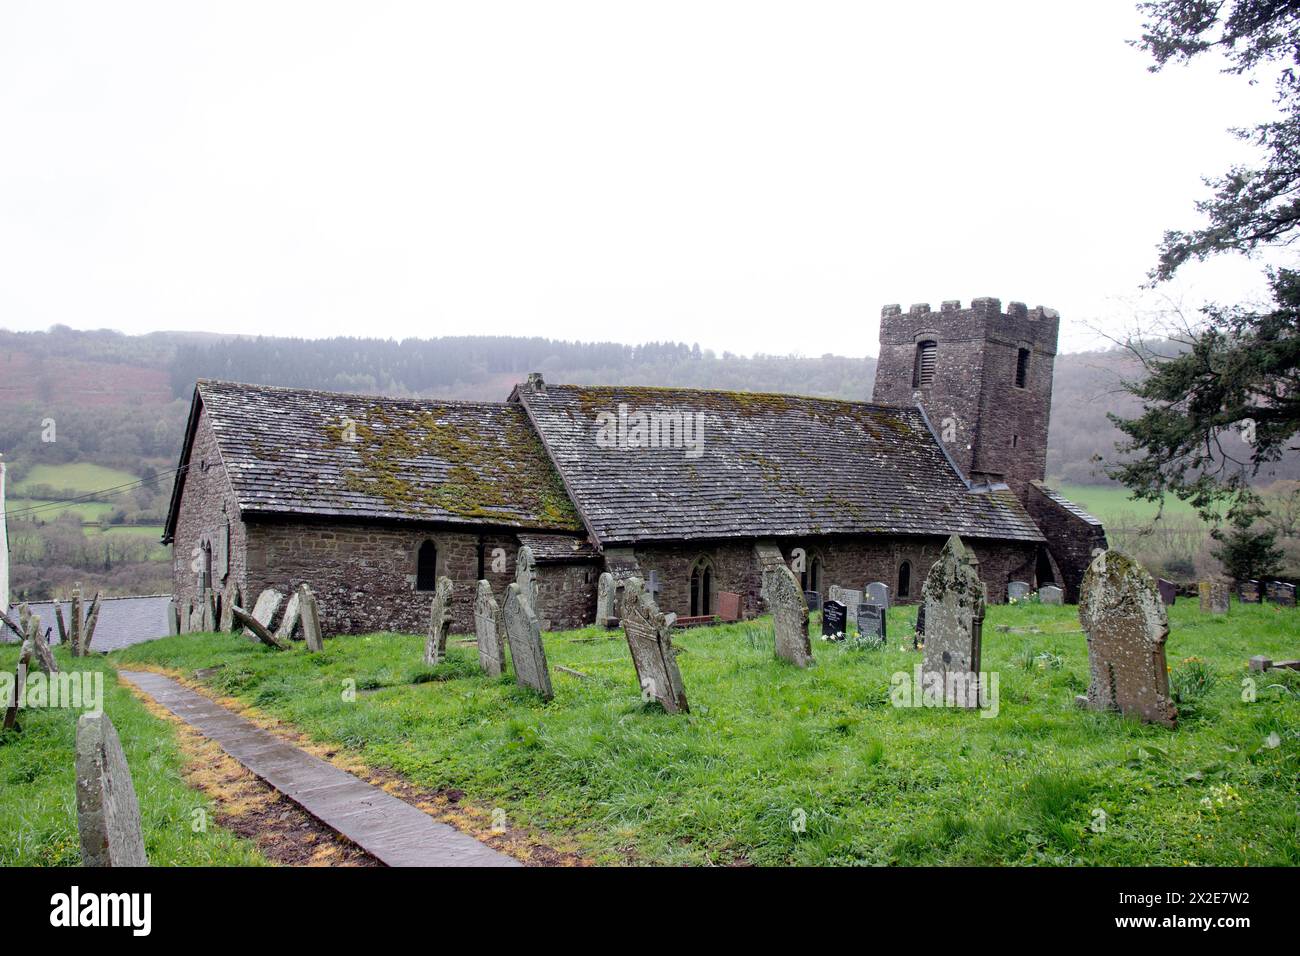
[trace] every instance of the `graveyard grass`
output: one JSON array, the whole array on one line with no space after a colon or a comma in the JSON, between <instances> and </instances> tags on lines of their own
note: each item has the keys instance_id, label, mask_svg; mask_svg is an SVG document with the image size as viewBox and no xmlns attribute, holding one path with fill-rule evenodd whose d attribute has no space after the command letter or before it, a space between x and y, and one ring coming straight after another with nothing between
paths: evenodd
<instances>
[{"instance_id":1,"label":"graveyard grass","mask_svg":"<svg viewBox=\"0 0 1300 956\"><path fill-rule=\"evenodd\" d=\"M54 649L60 667L64 672L98 670L104 672L104 710L112 720L125 751L141 811L143 833L151 866L207 865L257 865L265 862L254 846L214 823L214 807L204 795L188 787L182 775L183 760L170 725L153 715L117 680L114 669L102 656L74 659L62 648ZM77 824L75 781L75 730L79 712L64 709L20 710L18 731L0 732L0 866L77 866L81 857ZM0 667L13 673L19 648L9 645L0 647ZM207 814L206 832L193 832L193 811L201 807Z\"/></svg>"},{"instance_id":2,"label":"graveyard grass","mask_svg":"<svg viewBox=\"0 0 1300 956\"><path fill-rule=\"evenodd\" d=\"M770 618L674 633L691 713L672 716L641 700L622 631L589 629L544 636L556 697L548 704L509 677L490 679L479 673L474 645L449 641L447 661L431 669L421 665L422 637L386 634L327 639L325 653L277 652L231 635L181 635L114 653L117 664L146 663L184 672L224 664L204 682L376 767L394 770L424 788L456 787L483 808L503 807L511 823L571 836L597 862L688 864L844 864L1295 865L1300 862L1300 672L1247 675L1246 660L1259 652L1280 660L1297 656L1297 611L1235 604L1226 619L1199 614L1192 600L1172 608L1168 657L1175 689L1183 687L1180 726L1175 732L1074 706L1087 684L1086 644L1077 627L1076 607L991 606L985 623L984 670L999 673L1000 713L994 719L951 709L897 709L888 702L891 674L911 671L922 656L909 648L915 607L892 608L888 650L855 649L814 639L815 666L803 671L774 658ZM1256 678L1257 701L1242 701L1242 680ZM1045 633L998 633L997 624L1039 628ZM354 703L343 700L346 680L360 689ZM555 669L559 664L592 676L587 681Z\"/></svg>"}]
</instances>

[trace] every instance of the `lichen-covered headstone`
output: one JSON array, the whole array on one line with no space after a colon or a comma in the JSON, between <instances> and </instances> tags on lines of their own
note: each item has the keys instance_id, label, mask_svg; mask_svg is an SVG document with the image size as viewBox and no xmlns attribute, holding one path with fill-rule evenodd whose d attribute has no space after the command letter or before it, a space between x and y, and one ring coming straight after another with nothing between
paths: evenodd
<instances>
[{"instance_id":1,"label":"lichen-covered headstone","mask_svg":"<svg viewBox=\"0 0 1300 956\"><path fill-rule=\"evenodd\" d=\"M431 603L429 622L424 655L424 665L433 666L441 663L445 657L447 637L451 621L451 604L453 593L453 585L450 579L444 576L437 579L435 595Z\"/></svg>"},{"instance_id":2,"label":"lichen-covered headstone","mask_svg":"<svg viewBox=\"0 0 1300 956\"><path fill-rule=\"evenodd\" d=\"M286 596L277 590L268 588L259 595L250 615L268 630L271 630L272 623ZM246 629L245 633L249 636L254 636Z\"/></svg>"},{"instance_id":3,"label":"lichen-covered headstone","mask_svg":"<svg viewBox=\"0 0 1300 956\"><path fill-rule=\"evenodd\" d=\"M986 589L980 577L978 560L957 535L952 535L948 540L928 574L922 590L924 609L924 648L923 675L926 682L941 682L944 702L948 706L976 708L981 706L980 672L982 648L982 626L986 603Z\"/></svg>"},{"instance_id":4,"label":"lichen-covered headstone","mask_svg":"<svg viewBox=\"0 0 1300 956\"><path fill-rule=\"evenodd\" d=\"M532 608L524 597L522 589L518 583L513 583L508 586L504 605L502 609L502 622L505 629L517 684L537 690L548 701L554 696L546 657L541 637L540 625Z\"/></svg>"},{"instance_id":5,"label":"lichen-covered headstone","mask_svg":"<svg viewBox=\"0 0 1300 956\"><path fill-rule=\"evenodd\" d=\"M142 832L139 809L130 771L119 738L108 715L101 713L82 715L77 723L75 768L76 776L78 825L80 837L82 865L90 867L124 867L148 865Z\"/></svg>"},{"instance_id":6,"label":"lichen-covered headstone","mask_svg":"<svg viewBox=\"0 0 1300 956\"><path fill-rule=\"evenodd\" d=\"M538 613L538 598L539 590L535 558L529 546L525 545L519 548L516 558L516 574L515 583L519 584L524 598L534 613Z\"/></svg>"},{"instance_id":7,"label":"lichen-covered headstone","mask_svg":"<svg viewBox=\"0 0 1300 956\"><path fill-rule=\"evenodd\" d=\"M318 601L308 585L304 583L299 588L296 595L304 640L309 653L318 653L323 651L323 638Z\"/></svg>"},{"instance_id":8,"label":"lichen-covered headstone","mask_svg":"<svg viewBox=\"0 0 1300 956\"><path fill-rule=\"evenodd\" d=\"M499 677L505 672L505 652L503 640L498 627L500 616L490 583L486 580L480 580L477 585L474 614L479 663L484 672L491 677Z\"/></svg>"},{"instance_id":9,"label":"lichen-covered headstone","mask_svg":"<svg viewBox=\"0 0 1300 956\"><path fill-rule=\"evenodd\" d=\"M1079 619L1087 637L1090 677L1087 697L1080 700L1091 710L1113 710L1172 727L1176 725L1176 710L1170 698L1165 650L1168 627L1167 613L1154 581L1140 565L1118 551L1108 550L1096 555L1085 574L1080 590Z\"/></svg>"},{"instance_id":10,"label":"lichen-covered headstone","mask_svg":"<svg viewBox=\"0 0 1300 956\"><path fill-rule=\"evenodd\" d=\"M276 631L277 636L287 641L291 639L299 624L301 612L301 599L299 591L295 591L289 597L279 626Z\"/></svg>"},{"instance_id":11,"label":"lichen-covered headstone","mask_svg":"<svg viewBox=\"0 0 1300 956\"><path fill-rule=\"evenodd\" d=\"M232 608L237 605L242 605L242 596L237 588L227 587L223 592L219 625L220 631L224 633L233 633L235 629Z\"/></svg>"},{"instance_id":12,"label":"lichen-covered headstone","mask_svg":"<svg viewBox=\"0 0 1300 956\"><path fill-rule=\"evenodd\" d=\"M1053 585L1046 585L1039 588L1038 594L1041 603L1045 605L1054 605L1058 606L1063 605L1063 593L1062 589Z\"/></svg>"},{"instance_id":13,"label":"lichen-covered headstone","mask_svg":"<svg viewBox=\"0 0 1300 956\"><path fill-rule=\"evenodd\" d=\"M888 609L890 606L890 590L889 586L882 582L877 581L868 584L864 591L864 602Z\"/></svg>"},{"instance_id":14,"label":"lichen-covered headstone","mask_svg":"<svg viewBox=\"0 0 1300 956\"><path fill-rule=\"evenodd\" d=\"M1019 581L1009 581L1007 587L1008 601L1015 601L1023 600L1030 593L1030 586L1027 582Z\"/></svg>"},{"instance_id":15,"label":"lichen-covered headstone","mask_svg":"<svg viewBox=\"0 0 1300 956\"><path fill-rule=\"evenodd\" d=\"M671 639L671 625L649 594L640 578L631 578L626 585L622 623L644 700L657 699L667 713L689 712L689 708Z\"/></svg>"},{"instance_id":16,"label":"lichen-covered headstone","mask_svg":"<svg viewBox=\"0 0 1300 956\"><path fill-rule=\"evenodd\" d=\"M1229 588L1225 583L1217 581L1200 581L1198 585L1199 606L1202 613L1221 614L1229 613Z\"/></svg>"},{"instance_id":17,"label":"lichen-covered headstone","mask_svg":"<svg viewBox=\"0 0 1300 956\"><path fill-rule=\"evenodd\" d=\"M777 656L799 667L808 667L812 662L812 652L808 632L809 611L798 581L791 570L783 564L765 566L762 577L762 595L772 615L775 635L775 651Z\"/></svg>"},{"instance_id":18,"label":"lichen-covered headstone","mask_svg":"<svg viewBox=\"0 0 1300 956\"><path fill-rule=\"evenodd\" d=\"M609 572L602 572L598 578L597 593L597 600L596 623L603 626L610 619L618 616L615 609L615 585L613 577Z\"/></svg>"},{"instance_id":19,"label":"lichen-covered headstone","mask_svg":"<svg viewBox=\"0 0 1300 956\"><path fill-rule=\"evenodd\" d=\"M82 596L79 588L74 588L71 595L70 606L69 637L69 650L73 657L81 656L81 636L83 623L82 612ZM188 619L182 623L188 628Z\"/></svg>"}]
</instances>

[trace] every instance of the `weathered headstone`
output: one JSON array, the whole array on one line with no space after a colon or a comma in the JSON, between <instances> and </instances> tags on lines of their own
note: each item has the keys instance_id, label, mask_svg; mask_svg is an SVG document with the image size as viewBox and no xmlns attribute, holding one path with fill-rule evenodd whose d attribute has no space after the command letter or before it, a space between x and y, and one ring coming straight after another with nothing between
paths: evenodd
<instances>
[{"instance_id":1,"label":"weathered headstone","mask_svg":"<svg viewBox=\"0 0 1300 956\"><path fill-rule=\"evenodd\" d=\"M276 614L279 610L285 598L283 594L277 590L268 588L261 592L255 603L251 614L263 627L270 630Z\"/></svg>"},{"instance_id":2,"label":"weathered headstone","mask_svg":"<svg viewBox=\"0 0 1300 956\"><path fill-rule=\"evenodd\" d=\"M603 572L599 575L597 587L597 600L596 623L603 626L611 619L618 616L615 606L615 596L616 590L613 576L608 572Z\"/></svg>"},{"instance_id":3,"label":"weathered headstone","mask_svg":"<svg viewBox=\"0 0 1300 956\"><path fill-rule=\"evenodd\" d=\"M142 832L139 809L130 771L118 736L109 717L102 712L82 715L77 723L75 769L76 775L78 827L80 836L82 866L90 867L127 867L148 865Z\"/></svg>"},{"instance_id":4,"label":"weathered headstone","mask_svg":"<svg viewBox=\"0 0 1300 956\"><path fill-rule=\"evenodd\" d=\"M180 633L179 618L179 613L175 598L168 601L167 607L168 631L169 635L175 635ZM63 629L62 626L60 629L62 634Z\"/></svg>"},{"instance_id":5,"label":"weathered headstone","mask_svg":"<svg viewBox=\"0 0 1300 956\"><path fill-rule=\"evenodd\" d=\"M824 638L837 641L843 641L847 635L849 627L846 606L839 601L827 600L822 605L821 633Z\"/></svg>"},{"instance_id":6,"label":"weathered headstone","mask_svg":"<svg viewBox=\"0 0 1300 956\"><path fill-rule=\"evenodd\" d=\"M828 591L828 597L845 605L847 618L850 625L856 625L858 618L858 609L863 601L863 592L852 589L844 588L833 584Z\"/></svg>"},{"instance_id":7,"label":"weathered headstone","mask_svg":"<svg viewBox=\"0 0 1300 956\"><path fill-rule=\"evenodd\" d=\"M1024 599L1030 593L1030 586L1027 582L1019 581L1009 581L1007 587L1008 601L1019 601Z\"/></svg>"},{"instance_id":8,"label":"weathered headstone","mask_svg":"<svg viewBox=\"0 0 1300 956\"><path fill-rule=\"evenodd\" d=\"M980 677L982 646L982 626L986 602L986 590L980 578L978 560L957 535L952 535L948 540L928 574L922 591L925 613L925 629L923 674L926 682L941 682L945 705L972 708L981 706Z\"/></svg>"},{"instance_id":9,"label":"weathered headstone","mask_svg":"<svg viewBox=\"0 0 1300 956\"><path fill-rule=\"evenodd\" d=\"M97 591L93 599L82 630L80 642L80 655L85 656L89 654L92 648L93 635L96 629L101 607L102 592Z\"/></svg>"},{"instance_id":10,"label":"weathered headstone","mask_svg":"<svg viewBox=\"0 0 1300 956\"><path fill-rule=\"evenodd\" d=\"M323 637L320 616L319 605L315 596L307 584L303 583L295 594L298 602L298 612L302 627L303 635L308 652L313 653L323 652ZM286 634L285 641L290 640Z\"/></svg>"},{"instance_id":11,"label":"weathered headstone","mask_svg":"<svg viewBox=\"0 0 1300 956\"><path fill-rule=\"evenodd\" d=\"M219 629L224 633L233 633L235 629L232 608L235 604L242 606L242 595L237 588L228 586L223 593Z\"/></svg>"},{"instance_id":12,"label":"weathered headstone","mask_svg":"<svg viewBox=\"0 0 1300 956\"><path fill-rule=\"evenodd\" d=\"M279 626L275 634L285 640L291 640L295 631L299 625L301 613L301 599L299 591L294 591L288 598Z\"/></svg>"},{"instance_id":13,"label":"weathered headstone","mask_svg":"<svg viewBox=\"0 0 1300 956\"><path fill-rule=\"evenodd\" d=\"M519 584L524 598L536 616L538 612L538 605L539 589L535 558L529 546L525 545L519 548L516 558L516 572L515 583Z\"/></svg>"},{"instance_id":14,"label":"weathered headstone","mask_svg":"<svg viewBox=\"0 0 1300 956\"><path fill-rule=\"evenodd\" d=\"M210 589L205 589L202 594L201 601L201 630L205 632L214 632L217 628L217 621L215 593Z\"/></svg>"},{"instance_id":15,"label":"weathered headstone","mask_svg":"<svg viewBox=\"0 0 1300 956\"><path fill-rule=\"evenodd\" d=\"M199 602L190 602L189 619L188 633L198 633L202 632L203 628L202 624L203 614L202 604Z\"/></svg>"},{"instance_id":16,"label":"weathered headstone","mask_svg":"<svg viewBox=\"0 0 1300 956\"><path fill-rule=\"evenodd\" d=\"M484 672L491 677L499 677L505 672L505 652L503 638L498 627L500 618L499 609L492 592L490 583L486 580L479 580L477 587L474 614L479 663ZM612 578L609 585L609 598L612 603L613 589ZM601 578L610 577L607 573Z\"/></svg>"},{"instance_id":17,"label":"weathered headstone","mask_svg":"<svg viewBox=\"0 0 1300 956\"><path fill-rule=\"evenodd\" d=\"M812 662L812 654L808 631L809 612L797 579L787 566L783 563L764 568L762 578L762 596L772 614L775 637L775 651L777 656L799 667L808 667Z\"/></svg>"},{"instance_id":18,"label":"weathered headstone","mask_svg":"<svg viewBox=\"0 0 1300 956\"><path fill-rule=\"evenodd\" d=\"M1238 592L1239 600L1243 603L1261 603L1261 585L1259 581L1255 580L1240 581Z\"/></svg>"},{"instance_id":19,"label":"weathered headstone","mask_svg":"<svg viewBox=\"0 0 1300 956\"><path fill-rule=\"evenodd\" d=\"M433 666L441 663L445 656L447 637L451 621L451 604L453 593L453 585L450 579L444 576L438 578L435 591L431 604L428 630L423 661L426 666Z\"/></svg>"},{"instance_id":20,"label":"weathered headstone","mask_svg":"<svg viewBox=\"0 0 1300 956\"><path fill-rule=\"evenodd\" d=\"M1045 605L1053 605L1058 606L1063 605L1063 590L1057 586L1051 585L1043 585L1038 591L1040 602Z\"/></svg>"},{"instance_id":21,"label":"weathered headstone","mask_svg":"<svg viewBox=\"0 0 1300 956\"><path fill-rule=\"evenodd\" d=\"M1158 579L1157 586L1162 603L1167 606L1171 606L1175 604L1177 593L1177 586L1172 582L1165 579Z\"/></svg>"},{"instance_id":22,"label":"weathered headstone","mask_svg":"<svg viewBox=\"0 0 1300 956\"><path fill-rule=\"evenodd\" d=\"M1200 581L1198 585L1199 606L1202 613L1223 614L1229 613L1229 589L1225 583L1218 581Z\"/></svg>"},{"instance_id":23,"label":"weathered headstone","mask_svg":"<svg viewBox=\"0 0 1300 956\"><path fill-rule=\"evenodd\" d=\"M864 591L864 602L887 609L891 606L889 585L878 581L868 584Z\"/></svg>"},{"instance_id":24,"label":"weathered headstone","mask_svg":"<svg viewBox=\"0 0 1300 956\"><path fill-rule=\"evenodd\" d=\"M502 622L505 628L517 684L537 690L546 700L554 697L546 658L541 636L540 625L532 608L524 597L521 586L517 583L509 584L502 612Z\"/></svg>"},{"instance_id":25,"label":"weathered headstone","mask_svg":"<svg viewBox=\"0 0 1300 956\"><path fill-rule=\"evenodd\" d=\"M741 599L739 593L719 591L717 595L718 601L718 615L722 622L733 622L740 619Z\"/></svg>"},{"instance_id":26,"label":"weathered headstone","mask_svg":"<svg viewBox=\"0 0 1300 956\"><path fill-rule=\"evenodd\" d=\"M277 650L287 650L289 646L288 641L282 641L250 613L234 604L232 611L234 624L243 629L243 632L260 641L267 646Z\"/></svg>"},{"instance_id":27,"label":"weathered headstone","mask_svg":"<svg viewBox=\"0 0 1300 956\"><path fill-rule=\"evenodd\" d=\"M82 614L82 603L81 592L79 588L73 588L70 604L69 639L69 650L72 656L76 657L81 655L81 635L83 623Z\"/></svg>"},{"instance_id":28,"label":"weathered headstone","mask_svg":"<svg viewBox=\"0 0 1300 956\"><path fill-rule=\"evenodd\" d=\"M887 641L887 612L884 606L868 602L864 602L859 608L858 624L860 637L874 643L884 645Z\"/></svg>"},{"instance_id":29,"label":"weathered headstone","mask_svg":"<svg viewBox=\"0 0 1300 956\"><path fill-rule=\"evenodd\" d=\"M1118 551L1110 550L1096 555L1085 574L1080 593L1079 618L1087 637L1090 677L1087 697L1080 700L1090 709L1119 711L1152 722L1175 726L1177 712L1170 698L1165 651L1169 620L1154 581L1140 565Z\"/></svg>"},{"instance_id":30,"label":"weathered headstone","mask_svg":"<svg viewBox=\"0 0 1300 956\"><path fill-rule=\"evenodd\" d=\"M53 604L60 644L67 645L68 636L63 613L61 601L55 600ZM174 602L171 602L170 612L174 615ZM174 619L171 624L174 628ZM175 634L175 629L170 632Z\"/></svg>"},{"instance_id":31,"label":"weathered headstone","mask_svg":"<svg viewBox=\"0 0 1300 956\"><path fill-rule=\"evenodd\" d=\"M31 614L28 619L27 625L28 629L27 638L31 645L33 653L33 658L40 670L52 676L59 673L58 665L42 631L42 622L38 615Z\"/></svg>"},{"instance_id":32,"label":"weathered headstone","mask_svg":"<svg viewBox=\"0 0 1300 956\"><path fill-rule=\"evenodd\" d=\"M689 712L689 708L671 639L671 625L650 596L639 578L632 578L627 582L622 622L643 698L658 700L667 713Z\"/></svg>"}]
</instances>

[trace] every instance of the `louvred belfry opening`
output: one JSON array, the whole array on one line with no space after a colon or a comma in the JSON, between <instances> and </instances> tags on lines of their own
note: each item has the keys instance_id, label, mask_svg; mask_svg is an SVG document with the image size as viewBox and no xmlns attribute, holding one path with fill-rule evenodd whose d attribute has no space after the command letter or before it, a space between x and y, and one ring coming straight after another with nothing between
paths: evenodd
<instances>
[{"instance_id":1,"label":"louvred belfry opening","mask_svg":"<svg viewBox=\"0 0 1300 956\"><path fill-rule=\"evenodd\" d=\"M928 340L917 343L913 380L913 387L930 387L933 383L937 351L937 344L933 341Z\"/></svg>"}]
</instances>

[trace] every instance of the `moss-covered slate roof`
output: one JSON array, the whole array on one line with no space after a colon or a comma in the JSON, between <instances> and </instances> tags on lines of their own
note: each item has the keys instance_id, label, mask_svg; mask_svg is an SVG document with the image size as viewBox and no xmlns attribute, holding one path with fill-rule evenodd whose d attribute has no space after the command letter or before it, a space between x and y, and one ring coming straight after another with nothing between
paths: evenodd
<instances>
[{"instance_id":1,"label":"moss-covered slate roof","mask_svg":"<svg viewBox=\"0 0 1300 956\"><path fill-rule=\"evenodd\" d=\"M521 385L514 395L527 407L588 526L605 546L638 541L863 533L945 535L1041 542L1044 537L1010 491L972 491L955 470L919 409L782 395L685 389L549 385ZM607 414L617 417L623 403L629 412L703 414L704 426L700 456L688 458L683 447L610 447ZM631 416L626 436L633 437Z\"/></svg>"},{"instance_id":2,"label":"moss-covered slate roof","mask_svg":"<svg viewBox=\"0 0 1300 956\"><path fill-rule=\"evenodd\" d=\"M433 521L576 532L583 526L536 434L520 407L507 404L395 399L200 380L196 392L205 407L242 512Z\"/></svg>"}]
</instances>

